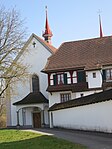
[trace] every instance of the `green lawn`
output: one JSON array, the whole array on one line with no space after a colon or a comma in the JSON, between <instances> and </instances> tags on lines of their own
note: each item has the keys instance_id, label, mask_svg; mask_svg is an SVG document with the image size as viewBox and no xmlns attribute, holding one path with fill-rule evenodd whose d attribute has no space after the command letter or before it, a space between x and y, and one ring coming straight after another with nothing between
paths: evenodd
<instances>
[{"instance_id":1,"label":"green lawn","mask_svg":"<svg viewBox=\"0 0 112 149\"><path fill-rule=\"evenodd\" d=\"M27 132L19 130L0 130L0 149L86 149L86 147L81 146L77 144L74 144L70 142L68 142L64 140L55 138L56 137L48 136L44 135L30 132Z\"/></svg>"}]
</instances>

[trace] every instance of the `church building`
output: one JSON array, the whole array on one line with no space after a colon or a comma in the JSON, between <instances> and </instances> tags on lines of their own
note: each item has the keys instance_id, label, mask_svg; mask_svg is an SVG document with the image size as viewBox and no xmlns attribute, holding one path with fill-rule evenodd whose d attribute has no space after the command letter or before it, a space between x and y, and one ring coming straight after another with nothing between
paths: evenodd
<instances>
[{"instance_id":1,"label":"church building","mask_svg":"<svg viewBox=\"0 0 112 149\"><path fill-rule=\"evenodd\" d=\"M21 61L23 65L24 65L28 66L27 70L28 74L28 77L23 82L21 81L16 82L12 87L14 91L13 92L9 97L9 95L6 97L8 102L7 105L7 125L8 127L12 127L19 126L28 128L29 127L33 128L31 127L37 128L45 126L49 126L49 120L48 109L49 107L48 94L46 91L47 85L48 87L47 79L47 75L41 72L41 71L44 67L47 61L47 58L56 52L56 48L51 45L51 38L53 35L50 29L48 21L47 10L46 11L46 16L45 31L43 34L44 40L33 33L25 44L18 56L17 55L16 61Z\"/></svg>"},{"instance_id":2,"label":"church building","mask_svg":"<svg viewBox=\"0 0 112 149\"><path fill-rule=\"evenodd\" d=\"M101 20L99 15L100 23L100 37L98 38L88 39L75 41L71 41L62 43L58 50L51 45L51 38L53 35L50 29L48 21L47 10L46 11L46 18L45 31L43 34L44 40L33 33L22 49L17 59L18 61L22 61L24 65L29 65L28 70L28 78L23 82L17 82L13 87L15 91L13 95L6 97L9 98L7 105L7 126L14 127L16 126L21 127L31 128L50 127L50 128L57 127L72 129L87 130L91 131L112 132L112 117L111 119L112 111L112 36L103 36Z\"/></svg>"}]
</instances>

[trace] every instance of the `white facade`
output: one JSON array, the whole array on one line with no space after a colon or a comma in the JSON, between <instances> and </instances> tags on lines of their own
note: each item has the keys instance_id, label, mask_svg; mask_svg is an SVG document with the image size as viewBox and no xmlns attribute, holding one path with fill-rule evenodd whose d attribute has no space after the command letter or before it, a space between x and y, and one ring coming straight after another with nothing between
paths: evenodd
<instances>
[{"instance_id":1,"label":"white facade","mask_svg":"<svg viewBox=\"0 0 112 149\"><path fill-rule=\"evenodd\" d=\"M7 116L7 126L16 126L17 124L17 112L19 109L19 121L20 125L23 125L23 123L27 123L25 124L28 125L33 126L32 116L32 112L36 112L34 111L33 111L35 107L39 107L41 110L41 118L42 116L43 109L39 104L31 105L32 106L26 105L22 110L22 106L15 106L12 104L20 100L21 100L31 92L32 92L32 77L35 73L39 78L39 85L40 91L48 100L48 94L46 91L47 85L48 87L47 79L47 75L41 72L45 65L49 56L51 56L52 52L45 46L33 35L32 35L27 43L23 49L24 52L22 54L19 58L18 61L22 63L23 65L28 66L27 70L28 74L28 77L23 82L19 81L14 84L13 83L12 90L13 88L13 93L10 98L10 102L8 103ZM44 115L45 118L44 119L46 124L48 124L48 104L43 108L45 108ZM23 111L25 111L25 119L27 120L23 120L24 115ZM35 46L32 44L35 43ZM9 97L10 96L6 97L9 98ZM24 121L26 122L23 122Z\"/></svg>"},{"instance_id":2,"label":"white facade","mask_svg":"<svg viewBox=\"0 0 112 149\"><path fill-rule=\"evenodd\" d=\"M71 108L67 108L58 110L50 111L49 115L50 117L50 126L51 128L55 127L59 127L71 129L88 130L96 131L109 132L109 133L112 132L112 120L110 116L112 113L112 101L110 100L111 101L107 101L93 104L76 107ZM71 95L71 100L74 99L82 97L80 96L85 96L100 92L102 91L101 87L102 87L103 80L102 78L102 74L100 70L95 70L93 71L86 71L86 81L88 84L88 91L75 92L67 91L55 92L49 93L49 107L53 106L56 103L61 103L60 96L63 92L63 94L70 93Z\"/></svg>"},{"instance_id":3,"label":"white facade","mask_svg":"<svg viewBox=\"0 0 112 149\"><path fill-rule=\"evenodd\" d=\"M84 91L76 92L72 93L71 91L67 91L55 92L49 93L49 106L50 108L53 104L58 103L62 102L60 100L60 94L65 93L70 93L71 95L71 99L73 99L81 97L82 95L85 96L92 94L97 93L102 91L102 89L98 89L97 91L97 88L101 88L102 86L102 74L100 70L95 70L93 71L86 71L86 81L88 84L88 89L91 89L88 91ZM77 83L77 78L74 78L74 83ZM52 73L54 74L51 74L51 79L53 79L53 75L56 73ZM76 71L74 71L73 75L76 76ZM51 82L51 86L53 83L54 82ZM92 75L95 74L95 77ZM66 71L67 75L68 75L68 74Z\"/></svg>"},{"instance_id":4,"label":"white facade","mask_svg":"<svg viewBox=\"0 0 112 149\"><path fill-rule=\"evenodd\" d=\"M74 129L85 130L99 131L112 133L112 117L111 119L112 111L112 100L108 101L107 101L94 104L87 105L76 107L65 109L63 109L55 111L50 112L50 117L52 112L52 116L51 121L53 122L50 122L51 126L49 127L58 127Z\"/></svg>"},{"instance_id":5,"label":"white facade","mask_svg":"<svg viewBox=\"0 0 112 149\"><path fill-rule=\"evenodd\" d=\"M101 90L93 90L91 91L85 91L73 93L70 91L57 92L53 92L51 95L49 92L49 107L50 107L56 103L60 103L61 102L60 99L60 94L64 93L62 94L70 93L71 95L71 101L73 99L80 98L83 93L83 96L85 96L96 93L103 91Z\"/></svg>"},{"instance_id":6,"label":"white facade","mask_svg":"<svg viewBox=\"0 0 112 149\"><path fill-rule=\"evenodd\" d=\"M86 72L88 85L88 88L98 88L102 87L102 74L101 70L95 70L93 71L88 71ZM95 74L96 77L94 77Z\"/></svg>"}]
</instances>

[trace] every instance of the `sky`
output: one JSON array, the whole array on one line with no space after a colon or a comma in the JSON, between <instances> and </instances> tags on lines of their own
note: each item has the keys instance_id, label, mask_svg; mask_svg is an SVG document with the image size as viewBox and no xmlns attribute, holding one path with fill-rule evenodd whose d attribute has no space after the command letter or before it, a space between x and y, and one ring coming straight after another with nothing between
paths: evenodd
<instances>
[{"instance_id":1,"label":"sky","mask_svg":"<svg viewBox=\"0 0 112 149\"><path fill-rule=\"evenodd\" d=\"M52 45L56 47L57 48L64 42L69 41L73 41L86 39L95 38L99 37L99 9L100 11L101 19L102 23L103 33L104 36L108 36L112 35L112 0L0 0L0 6L5 6L6 9L10 9L14 8L18 11L20 12L22 20L23 19L25 18L25 25L28 29L28 39L32 33L34 33L40 37L42 37L42 33L45 29L45 6L49 7L48 8L48 18L50 27L53 34L52 41Z\"/></svg>"}]
</instances>

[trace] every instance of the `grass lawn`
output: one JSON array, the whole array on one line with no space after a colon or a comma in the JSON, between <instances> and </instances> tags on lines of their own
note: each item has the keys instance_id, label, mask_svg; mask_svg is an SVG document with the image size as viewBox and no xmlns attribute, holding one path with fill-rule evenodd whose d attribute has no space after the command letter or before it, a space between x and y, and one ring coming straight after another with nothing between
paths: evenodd
<instances>
[{"instance_id":1,"label":"grass lawn","mask_svg":"<svg viewBox=\"0 0 112 149\"><path fill-rule=\"evenodd\" d=\"M0 149L87 149L87 148L77 144L74 144L70 142L60 139L54 138L56 137L48 136L44 135L30 132L27 132L19 130L0 130Z\"/></svg>"}]
</instances>

